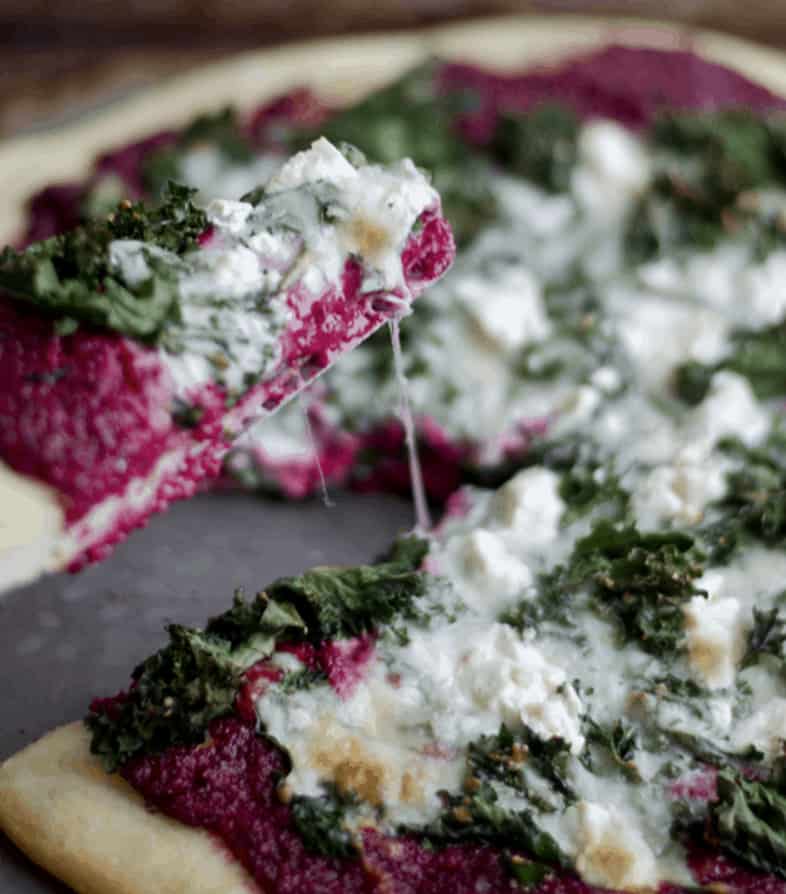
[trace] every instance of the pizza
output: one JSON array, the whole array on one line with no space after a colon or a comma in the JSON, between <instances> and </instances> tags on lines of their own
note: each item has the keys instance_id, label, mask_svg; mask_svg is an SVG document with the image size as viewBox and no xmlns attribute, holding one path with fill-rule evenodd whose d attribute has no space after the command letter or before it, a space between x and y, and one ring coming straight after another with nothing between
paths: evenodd
<instances>
[{"instance_id":1,"label":"pizza","mask_svg":"<svg viewBox=\"0 0 786 894\"><path fill-rule=\"evenodd\" d=\"M105 556L114 544L156 512L215 477L235 437L254 420L271 414L316 378L343 352L355 346L388 319L405 314L413 298L445 271L453 257L452 235L440 212L438 193L408 159L385 167L370 163L350 145L340 150L323 137L267 174L262 186L236 199L214 199L203 207L193 204L193 189L170 183L155 208L125 200L110 215L19 250L7 249L0 258L0 383L0 485L8 527L20 504L32 503L43 518L44 531L3 551L0 585L6 587L46 570L78 566Z\"/></svg>"},{"instance_id":2,"label":"pizza","mask_svg":"<svg viewBox=\"0 0 786 894\"><path fill-rule=\"evenodd\" d=\"M437 528L402 537L373 565L319 568L272 582L197 628L171 624L168 644L137 667L125 692L94 699L83 722L54 731L0 767L0 825L25 851L80 892L303 892L516 892L571 894L603 890L782 892L786 876L784 511L783 348L784 129L777 96L691 54L612 49L557 70L502 76L464 65L419 69L390 90L426 100L415 130L433 146L432 119L457 141L454 191L436 181L460 243L458 261L402 333L425 452L426 480L444 473L445 512ZM348 451L340 479L392 490L401 486L400 435L381 396L396 370L373 371L375 347L350 352L315 390L311 413L327 440ZM257 434L266 478L287 489L287 452L298 439L276 415ZM355 124L350 133L365 132L375 101L368 100ZM284 120L275 132L286 143L299 128ZM389 123L401 102L378 101ZM314 113L325 132L342 119Z\"/></svg>"}]
</instances>

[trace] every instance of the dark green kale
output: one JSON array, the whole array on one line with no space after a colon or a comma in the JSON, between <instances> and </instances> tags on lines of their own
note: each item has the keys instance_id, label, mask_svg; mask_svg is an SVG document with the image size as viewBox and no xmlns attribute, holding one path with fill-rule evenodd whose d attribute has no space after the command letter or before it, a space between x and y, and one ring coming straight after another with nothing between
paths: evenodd
<instances>
[{"instance_id":1,"label":"dark green kale","mask_svg":"<svg viewBox=\"0 0 786 894\"><path fill-rule=\"evenodd\" d=\"M425 575L418 569L428 550L428 543L416 537L400 538L384 563L369 566L315 569L302 576L280 579L249 602L237 591L232 608L209 621L204 631L172 625L168 628L170 643L137 667L132 674L134 684L125 695L108 706L98 701L85 720L92 734L91 750L102 757L108 769L116 769L137 754L161 751L172 745L200 743L211 720L231 712L246 669L273 653L278 640L313 640L352 635L392 622L397 616L419 618L412 601L425 589ZM311 685L322 678L322 674L293 674L285 683L291 689Z\"/></svg>"},{"instance_id":2,"label":"dark green kale","mask_svg":"<svg viewBox=\"0 0 786 894\"><path fill-rule=\"evenodd\" d=\"M540 867L543 875L555 868L570 868L570 862L553 837L538 825L529 809L514 810L500 806L497 793L489 783L480 782L475 791L466 795L444 796L445 810L436 820L424 828L415 829L417 834L428 842L439 845L460 842L488 843L494 846L525 853L529 859Z\"/></svg>"},{"instance_id":3,"label":"dark green kale","mask_svg":"<svg viewBox=\"0 0 786 894\"><path fill-rule=\"evenodd\" d=\"M572 590L589 584L596 605L600 611L616 620L625 640L634 640L645 650L658 655L671 655L680 648L683 640L683 606L691 597L703 594L694 585L703 572L702 556L692 536L678 531L642 533L633 525L617 526L603 519L595 523L590 533L576 543L568 565L553 572L555 585Z\"/></svg>"},{"instance_id":4,"label":"dark green kale","mask_svg":"<svg viewBox=\"0 0 786 894\"><path fill-rule=\"evenodd\" d=\"M724 439L718 447L735 459L741 461L741 465L727 474L727 492L724 498L716 503L713 508L721 519L715 524L723 527L727 540L735 545L746 537L752 537L769 545L776 545L782 543L786 534L786 432L777 427L759 447L749 447L737 439Z\"/></svg>"},{"instance_id":5,"label":"dark green kale","mask_svg":"<svg viewBox=\"0 0 786 894\"><path fill-rule=\"evenodd\" d=\"M316 568L300 576L279 579L265 591L272 600L292 603L307 623L310 636L321 639L355 636L379 626L386 626L396 617L416 619L419 615L413 601L425 591L426 577L418 569L428 550L428 543L415 536L400 540L385 562L370 566Z\"/></svg>"},{"instance_id":6,"label":"dark green kale","mask_svg":"<svg viewBox=\"0 0 786 894\"><path fill-rule=\"evenodd\" d=\"M153 152L143 161L142 180L148 194L154 197L160 196L170 180L182 180L182 160L186 153L200 146L209 146L228 164L247 164L254 158L254 149L251 141L244 132L235 110L231 107L226 107L217 113L199 115L180 133L173 145L168 145Z\"/></svg>"},{"instance_id":7,"label":"dark green kale","mask_svg":"<svg viewBox=\"0 0 786 894\"><path fill-rule=\"evenodd\" d=\"M554 103L544 103L524 112L505 112L500 117L490 147L491 154L502 166L552 192L562 192L569 189L571 173L577 158L577 143L580 123L576 114L566 106Z\"/></svg>"},{"instance_id":8,"label":"dark green kale","mask_svg":"<svg viewBox=\"0 0 786 894\"><path fill-rule=\"evenodd\" d=\"M496 201L491 190L489 174L485 162L457 138L454 123L463 98L438 91L436 65L426 64L406 73L403 77L357 104L331 117L320 129L320 133L335 143L347 142L357 147L373 162L392 163L408 156L418 165L432 172L435 187L441 195L443 210L460 245L468 244L480 229L496 216ZM300 133L295 148L306 146L318 134Z\"/></svg>"},{"instance_id":9,"label":"dark green kale","mask_svg":"<svg viewBox=\"0 0 786 894\"><path fill-rule=\"evenodd\" d=\"M296 796L291 803L291 814L293 823L307 851L325 856L344 859L356 856L356 847L351 835L345 827L346 812L356 803L353 798L341 794L334 788L330 788L323 797Z\"/></svg>"},{"instance_id":10,"label":"dark green kale","mask_svg":"<svg viewBox=\"0 0 786 894\"><path fill-rule=\"evenodd\" d=\"M503 783L528 799L531 804L541 810L552 811L574 800L576 796L568 781L568 762L570 755L570 745L561 738L542 739L527 727L514 732L503 724L497 734L482 736L468 746L467 759L467 789L470 793L477 781L497 781ZM555 794L555 801L549 801L541 794L536 794L528 782L533 774L545 781ZM536 787L539 793L544 789L542 784Z\"/></svg>"},{"instance_id":11,"label":"dark green kale","mask_svg":"<svg viewBox=\"0 0 786 894\"><path fill-rule=\"evenodd\" d=\"M786 794L782 786L747 778L741 773L730 768L720 769L717 778L717 800L710 803L708 827L705 834L709 840L749 865L782 878L786 878Z\"/></svg>"},{"instance_id":12,"label":"dark green kale","mask_svg":"<svg viewBox=\"0 0 786 894\"><path fill-rule=\"evenodd\" d=\"M708 393L712 376L720 370L728 370L744 376L759 399L764 400L786 396L786 324L781 323L759 331L738 330L733 334L731 348L727 356L717 363L705 364L693 360L677 368L674 385L675 391L680 399L693 406L702 401Z\"/></svg>"},{"instance_id":13,"label":"dark green kale","mask_svg":"<svg viewBox=\"0 0 786 894\"><path fill-rule=\"evenodd\" d=\"M778 660L786 672L786 615L775 606L768 610L753 607L753 626L749 634L745 652L741 661L742 668L756 664L761 656L770 655Z\"/></svg>"},{"instance_id":14,"label":"dark green kale","mask_svg":"<svg viewBox=\"0 0 786 894\"><path fill-rule=\"evenodd\" d=\"M710 248L724 235L748 235L754 245L759 241L762 227L771 231L772 221L765 220L749 204L748 193L758 188L782 184L786 181L786 157L784 153L784 127L780 118L768 118L743 108L702 113L675 113L664 115L654 124L649 136L650 145L656 154L658 170L650 188L629 220L627 247L633 262L641 262L659 253L665 253L687 246Z\"/></svg>"},{"instance_id":15,"label":"dark green kale","mask_svg":"<svg viewBox=\"0 0 786 894\"><path fill-rule=\"evenodd\" d=\"M21 303L30 305L57 318L62 333L64 322L71 332L78 321L141 339L155 339L170 316L176 312L175 261L149 254L145 257L153 275L134 287L120 279L109 268L109 244L114 240L126 239L139 240L179 256L195 246L198 237L207 227L206 215L192 204L193 190L171 183L163 202L154 209L139 203L123 202L107 219L91 221L76 229L17 251L9 247L0 252L0 287Z\"/></svg>"},{"instance_id":16,"label":"dark green kale","mask_svg":"<svg viewBox=\"0 0 786 894\"><path fill-rule=\"evenodd\" d=\"M587 741L602 750L616 767L630 780L637 783L643 781L634 759L635 752L637 747L637 731L635 727L623 718L617 720L614 724L604 725L599 724L591 718L587 716L585 723ZM594 762L592 752L589 748L585 753L584 760L591 770Z\"/></svg>"},{"instance_id":17,"label":"dark green kale","mask_svg":"<svg viewBox=\"0 0 786 894\"><path fill-rule=\"evenodd\" d=\"M132 674L134 686L109 709L99 703L91 709L85 721L92 734L91 752L100 756L108 770L113 771L140 753L157 753L173 745L200 743L211 721L231 712L245 670L253 663L271 653L276 636L284 632L282 628L260 626L254 641L234 650L229 642L207 632L172 624L168 629L170 643L138 666Z\"/></svg>"}]
</instances>

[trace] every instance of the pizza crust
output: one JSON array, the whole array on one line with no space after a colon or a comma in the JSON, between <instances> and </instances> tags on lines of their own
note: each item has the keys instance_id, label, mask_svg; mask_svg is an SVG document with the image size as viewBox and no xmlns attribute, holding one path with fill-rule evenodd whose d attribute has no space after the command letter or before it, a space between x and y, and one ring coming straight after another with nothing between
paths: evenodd
<instances>
[{"instance_id":1,"label":"pizza crust","mask_svg":"<svg viewBox=\"0 0 786 894\"><path fill-rule=\"evenodd\" d=\"M0 827L33 860L83 894L260 894L260 889L240 865L222 852L215 840L206 833L147 810L141 797L119 776L107 774L89 750L89 734L80 722L56 729L0 765Z\"/></svg>"}]
</instances>

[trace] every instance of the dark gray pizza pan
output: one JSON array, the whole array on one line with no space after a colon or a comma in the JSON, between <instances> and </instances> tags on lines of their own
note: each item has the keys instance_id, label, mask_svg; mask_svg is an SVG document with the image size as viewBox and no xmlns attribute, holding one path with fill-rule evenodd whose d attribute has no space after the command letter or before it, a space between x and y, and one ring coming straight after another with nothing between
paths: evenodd
<instances>
[{"instance_id":1,"label":"dark gray pizza pan","mask_svg":"<svg viewBox=\"0 0 786 894\"><path fill-rule=\"evenodd\" d=\"M298 573L313 565L367 562L384 549L396 533L412 525L412 504L395 498L338 494L331 509L320 502L301 504L276 503L243 493L212 493L176 505L124 542L107 561L75 575L54 575L0 597L0 761L55 726L82 717L92 695L111 694L124 686L134 665L162 643L164 625L171 621L201 625L207 617L228 608L235 586L254 592L280 575ZM63 894L68 890L32 865L0 834L0 894Z\"/></svg>"}]
</instances>

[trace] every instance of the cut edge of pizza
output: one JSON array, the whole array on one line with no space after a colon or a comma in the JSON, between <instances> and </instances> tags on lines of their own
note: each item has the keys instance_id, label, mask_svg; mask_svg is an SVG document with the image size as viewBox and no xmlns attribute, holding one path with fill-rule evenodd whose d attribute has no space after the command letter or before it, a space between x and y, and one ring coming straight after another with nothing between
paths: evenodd
<instances>
[{"instance_id":1,"label":"cut edge of pizza","mask_svg":"<svg viewBox=\"0 0 786 894\"><path fill-rule=\"evenodd\" d=\"M174 500L187 497L217 473L235 437L252 421L274 412L386 321L408 312L412 300L449 267L455 252L451 231L441 214L439 197L424 174L407 160L386 167L368 164L359 152L321 139L289 160L263 187L237 201L213 200L203 212L192 204L190 191L173 185L157 210L125 201L110 218L17 251L6 249L0 260L0 286L8 295L0 305L4 338L0 346L0 487L4 496L0 529L0 588L18 584L50 569L73 568L104 557L115 543ZM19 512L26 524L13 522Z\"/></svg>"}]
</instances>

